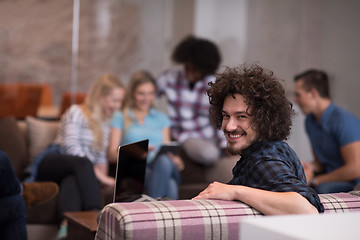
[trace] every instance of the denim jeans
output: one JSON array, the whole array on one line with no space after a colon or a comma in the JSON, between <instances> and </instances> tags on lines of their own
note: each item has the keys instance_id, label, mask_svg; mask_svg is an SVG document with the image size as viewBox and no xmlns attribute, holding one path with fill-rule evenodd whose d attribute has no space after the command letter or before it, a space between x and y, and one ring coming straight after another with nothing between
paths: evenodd
<instances>
[{"instance_id":1,"label":"denim jeans","mask_svg":"<svg viewBox=\"0 0 360 240\"><path fill-rule=\"evenodd\" d=\"M55 144L51 144L42 152L35 156L33 160L29 166L25 169L25 174L28 175L24 181L28 183L36 181L38 170L38 168L41 162L46 156L50 154L61 153L61 149L60 145Z\"/></svg>"},{"instance_id":2,"label":"denim jeans","mask_svg":"<svg viewBox=\"0 0 360 240\"><path fill-rule=\"evenodd\" d=\"M349 182L326 182L328 183L319 184L319 185L315 187L315 191L319 194L333 193L344 192L348 192L353 190L355 185L355 183Z\"/></svg>"},{"instance_id":3,"label":"denim jeans","mask_svg":"<svg viewBox=\"0 0 360 240\"><path fill-rule=\"evenodd\" d=\"M148 195L154 198L164 197L168 197L174 199L178 199L178 193L179 187L181 180L180 173L176 166L173 162L166 154L162 154L156 159L151 164L147 169L146 176L146 181L145 185Z\"/></svg>"},{"instance_id":4,"label":"denim jeans","mask_svg":"<svg viewBox=\"0 0 360 240\"><path fill-rule=\"evenodd\" d=\"M23 239L27 239L26 222L26 206L24 200L21 195L21 191L22 187L19 181L16 177L9 158L3 151L0 151L0 239L8 240L12 239L16 240Z\"/></svg>"},{"instance_id":5,"label":"denim jeans","mask_svg":"<svg viewBox=\"0 0 360 240\"><path fill-rule=\"evenodd\" d=\"M26 220L26 206L24 201L21 195L12 196L0 199L0 233L1 239L6 240L20 240L27 239Z\"/></svg>"}]
</instances>

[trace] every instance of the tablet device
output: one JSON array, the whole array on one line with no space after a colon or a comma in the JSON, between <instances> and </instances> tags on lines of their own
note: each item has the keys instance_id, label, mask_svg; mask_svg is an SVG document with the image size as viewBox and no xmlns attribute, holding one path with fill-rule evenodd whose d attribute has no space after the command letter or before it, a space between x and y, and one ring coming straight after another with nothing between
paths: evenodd
<instances>
[{"instance_id":1,"label":"tablet device","mask_svg":"<svg viewBox=\"0 0 360 240\"><path fill-rule=\"evenodd\" d=\"M173 153L174 155L178 155L180 151L181 146L180 143L176 142L168 142L170 143L163 144L160 148L156 155L156 158L162 154L165 154L169 152Z\"/></svg>"}]
</instances>

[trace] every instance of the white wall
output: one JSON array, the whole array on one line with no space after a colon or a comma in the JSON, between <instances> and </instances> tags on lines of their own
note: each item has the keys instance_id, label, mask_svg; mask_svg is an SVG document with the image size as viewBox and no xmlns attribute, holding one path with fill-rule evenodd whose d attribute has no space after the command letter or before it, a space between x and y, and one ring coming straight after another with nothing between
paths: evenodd
<instances>
[{"instance_id":1,"label":"white wall","mask_svg":"<svg viewBox=\"0 0 360 240\"><path fill-rule=\"evenodd\" d=\"M215 0L197 0L196 2L194 30L194 34L197 36L211 39L218 45L222 54L222 66L237 66L245 61L247 41L247 29L248 25L247 18L247 0L244 1L232 0L219 1Z\"/></svg>"},{"instance_id":2,"label":"white wall","mask_svg":"<svg viewBox=\"0 0 360 240\"><path fill-rule=\"evenodd\" d=\"M360 29L357 25L360 21L360 1L354 0L319 0L315 1L309 0L226 0L222 1L210 0L196 0L194 31L195 35L209 38L215 41L219 45L222 52L224 65L237 65L244 62L251 63L256 62L265 67L274 71L277 76L285 80L285 86L289 99L293 99L293 76L311 67L320 68L328 72L332 86L332 91L333 100L339 105L353 112L360 117L359 95L360 85L358 70L360 61ZM312 160L310 145L304 130L304 117L297 106L294 107L298 115L294 118L292 133L288 142L295 150L303 161Z\"/></svg>"}]
</instances>

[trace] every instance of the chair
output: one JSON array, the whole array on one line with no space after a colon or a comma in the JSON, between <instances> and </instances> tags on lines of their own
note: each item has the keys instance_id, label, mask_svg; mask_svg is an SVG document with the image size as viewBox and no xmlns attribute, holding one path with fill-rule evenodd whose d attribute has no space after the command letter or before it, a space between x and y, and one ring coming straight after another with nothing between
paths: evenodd
<instances>
[{"instance_id":1,"label":"chair","mask_svg":"<svg viewBox=\"0 0 360 240\"><path fill-rule=\"evenodd\" d=\"M9 116L13 116L17 119L23 119L27 116L36 116L40 103L42 95L42 87L38 85L34 84L2 84L0 87L0 100L1 104L0 109L0 117Z\"/></svg>"},{"instance_id":2,"label":"chair","mask_svg":"<svg viewBox=\"0 0 360 240\"><path fill-rule=\"evenodd\" d=\"M80 104L84 102L86 95L86 93L82 93L78 92L76 93L67 92L63 93L61 105L59 115L59 119L65 111L73 104ZM75 102L72 102L72 97L74 97Z\"/></svg>"},{"instance_id":3,"label":"chair","mask_svg":"<svg viewBox=\"0 0 360 240\"><path fill-rule=\"evenodd\" d=\"M0 87L0 103L1 101L0 108L0 117L10 116L14 115L15 102L16 96L16 90L14 86L13 85L1 84Z\"/></svg>"}]
</instances>

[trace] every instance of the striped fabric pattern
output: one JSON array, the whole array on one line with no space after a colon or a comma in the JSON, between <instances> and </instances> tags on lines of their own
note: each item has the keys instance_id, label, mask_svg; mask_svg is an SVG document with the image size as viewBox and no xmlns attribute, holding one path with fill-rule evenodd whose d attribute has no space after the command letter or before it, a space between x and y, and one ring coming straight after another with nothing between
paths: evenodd
<instances>
[{"instance_id":1,"label":"striped fabric pattern","mask_svg":"<svg viewBox=\"0 0 360 240\"><path fill-rule=\"evenodd\" d=\"M234 201L210 200L180 200L176 201L135 202L127 203L115 203L107 205L102 211L97 233L95 239L99 240L122 239L194 239L198 240L207 239L239 239L240 235L240 219L244 217L262 217L261 213L245 204ZM320 198L325 208L325 213L360 211L360 197L349 193L338 193L334 194L319 194Z\"/></svg>"},{"instance_id":2,"label":"striped fabric pattern","mask_svg":"<svg viewBox=\"0 0 360 240\"><path fill-rule=\"evenodd\" d=\"M347 193L325 194L319 194L320 199L324 206L325 211L323 212L326 213L345 212L360 211L360 192L349 192L351 193Z\"/></svg>"}]
</instances>

